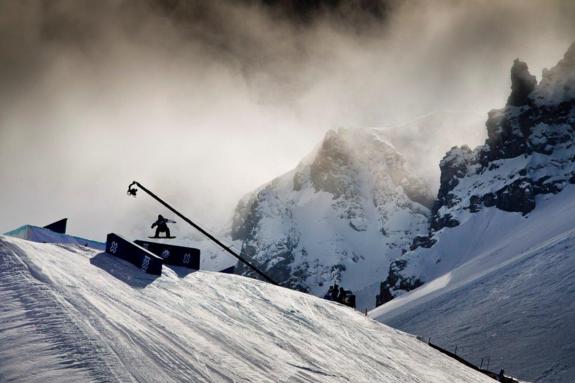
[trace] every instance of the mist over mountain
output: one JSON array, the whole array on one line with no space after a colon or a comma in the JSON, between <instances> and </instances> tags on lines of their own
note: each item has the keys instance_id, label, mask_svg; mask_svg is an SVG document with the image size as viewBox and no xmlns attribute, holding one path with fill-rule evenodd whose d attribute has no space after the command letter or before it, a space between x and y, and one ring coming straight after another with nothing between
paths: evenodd
<instances>
[{"instance_id":1,"label":"mist over mountain","mask_svg":"<svg viewBox=\"0 0 575 383\"><path fill-rule=\"evenodd\" d=\"M391 263L387 277L380 286L377 304L384 304L371 313L375 318L421 336L432 336L446 347L456 344L467 344L463 355L476 361L489 354L497 368L512 369L516 375L532 381L565 382L573 379L573 354L570 345L575 337L567 325L575 319L571 278L565 278L574 269L572 208L575 200L575 42L554 67L544 71L539 82L530 72L527 64L517 58L511 68L511 91L505 107L490 111L486 126L488 136L484 144L472 150L466 146L453 147L441 161L441 185L432 211L428 234L415 239L410 251Z\"/></svg>"},{"instance_id":2,"label":"mist over mountain","mask_svg":"<svg viewBox=\"0 0 575 383\"><path fill-rule=\"evenodd\" d=\"M413 164L423 164L415 157L405 158L399 153L425 150L425 142L412 143L394 129L341 129L329 132L319 146L292 171L276 179L243 198L237 206L232 229L233 240L242 241L242 255L285 286L322 296L333 282L353 290L357 295L360 310L378 305L370 314L374 318L426 338L432 337L446 348L465 344L463 355L478 364L488 356L497 370L510 368L514 375L536 381L569 381L573 375L570 346L573 336L571 329L556 330L574 319L573 288L570 278L565 278L573 269L573 220L569 212L574 204L575 164L575 46L574 42L555 66L545 70L539 82L525 62L515 58L510 70L511 90L504 108L489 111L485 126L487 134L484 144L472 149L465 145L451 147L439 164L441 171L439 190L433 198L434 188L412 170ZM422 129L433 135L444 123L456 125L461 114L437 113L416 120L405 126L405 133ZM240 266L237 273L252 275L252 271ZM377 287L377 278L383 275L383 282Z\"/></svg>"},{"instance_id":3,"label":"mist over mountain","mask_svg":"<svg viewBox=\"0 0 575 383\"><path fill-rule=\"evenodd\" d=\"M491 110L486 125L488 136L484 144L472 150L467 145L454 147L448 151L440 163L441 173L441 184L432 209L428 234L416 239L412 245L413 252L408 254L391 267L388 279L381 286L380 303L393 299L394 295L414 287L400 282L404 277L409 280L432 280L469 259L459 254L451 254L448 262L442 262L442 252L427 250L441 245L442 236L449 235L450 229L474 220L477 213L488 208L495 208L507 212L518 212L525 216L535 209L540 195L557 194L575 181L575 138L573 132L573 125L575 121L575 43L573 43L559 62L549 70L545 70L539 83L530 73L526 63L516 59L511 69L511 93L504 108Z\"/></svg>"},{"instance_id":4,"label":"mist over mountain","mask_svg":"<svg viewBox=\"0 0 575 383\"><path fill-rule=\"evenodd\" d=\"M372 308L375 303L374 299L380 277L384 274L392 260L406 251L414 238L426 232L433 195L425 183L412 175L404 159L378 130L338 129L327 133L321 144L292 171L279 177L243 198L236 207L231 234L233 240L242 242L241 254L261 269L281 285L323 296L331 283L336 282L357 292L360 308ZM252 271L239 264L235 272L252 276ZM366 288L365 294L358 292Z\"/></svg>"},{"instance_id":5,"label":"mist over mountain","mask_svg":"<svg viewBox=\"0 0 575 383\"><path fill-rule=\"evenodd\" d=\"M520 55L536 74L550 61L558 60L574 34L572 2L560 1L385 1L179 1L87 0L21 1L0 3L0 161L8 165L0 169L3 192L0 232L25 223L44 224L68 215L80 234L100 238L110 230L142 235L157 208L120 198L128 182L137 178L208 227L223 227L241 196L294 167L330 129L341 127L401 127L423 115L445 111L475 116L506 102L508 63ZM482 142L484 131L466 120L455 126L448 124L432 137L446 136L473 146ZM424 153L428 179L438 186L439 170L436 165L446 149L440 139L433 139L426 150L401 154L409 159ZM404 141L418 141L430 135L415 129L412 137L397 131ZM49 196L51 204L33 203Z\"/></svg>"}]
</instances>

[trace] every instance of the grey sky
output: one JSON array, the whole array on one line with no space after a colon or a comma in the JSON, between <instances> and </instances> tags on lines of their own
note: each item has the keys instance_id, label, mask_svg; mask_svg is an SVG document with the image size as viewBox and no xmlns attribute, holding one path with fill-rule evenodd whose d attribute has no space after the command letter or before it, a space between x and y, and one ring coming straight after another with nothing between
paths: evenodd
<instances>
[{"instance_id":1,"label":"grey sky","mask_svg":"<svg viewBox=\"0 0 575 383\"><path fill-rule=\"evenodd\" d=\"M460 1L389 1L375 11L369 7L353 7L344 1L333 7L322 7L303 19L287 10L287 2L225 1L33 0L11 1L0 1L0 220L0 233L25 223L42 225L66 216L72 232L101 240L110 231L136 235L162 210L142 196L134 200L125 196L125 188L133 178L142 182L208 227L221 227L241 196L292 167L317 144L328 129L340 126L378 126L401 127L423 115L438 111L460 111L462 117L426 134L416 133L412 140L429 142L427 167L415 170L436 178L440 153L454 143L476 145L484 135L477 117L504 105L509 89L509 69L514 58L525 60L539 79L542 68L554 65L575 38L575 2L554 0Z\"/></svg>"}]
</instances>

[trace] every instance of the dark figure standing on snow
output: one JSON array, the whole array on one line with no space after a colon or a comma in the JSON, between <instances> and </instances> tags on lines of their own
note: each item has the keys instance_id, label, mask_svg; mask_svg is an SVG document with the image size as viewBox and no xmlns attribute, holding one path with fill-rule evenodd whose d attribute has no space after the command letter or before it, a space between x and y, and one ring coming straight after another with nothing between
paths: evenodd
<instances>
[{"instance_id":1,"label":"dark figure standing on snow","mask_svg":"<svg viewBox=\"0 0 575 383\"><path fill-rule=\"evenodd\" d=\"M156 229L154 237L156 238L160 238L159 234L162 233L166 233L166 238L171 236L170 235L170 231L167 225L167 223L174 223L176 222L165 218L161 215L158 215L158 217L157 221L152 224L151 228L157 227L156 228Z\"/></svg>"}]
</instances>

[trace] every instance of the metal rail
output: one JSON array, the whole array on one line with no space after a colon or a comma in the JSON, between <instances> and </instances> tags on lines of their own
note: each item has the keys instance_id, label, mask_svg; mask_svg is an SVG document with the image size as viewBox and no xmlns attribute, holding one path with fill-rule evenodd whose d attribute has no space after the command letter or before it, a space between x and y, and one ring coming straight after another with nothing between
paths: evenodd
<instances>
[{"instance_id":1,"label":"metal rail","mask_svg":"<svg viewBox=\"0 0 575 383\"><path fill-rule=\"evenodd\" d=\"M136 197L137 190L134 185L141 189L161 204L181 218L215 243L227 252L249 267L268 282L279 287L279 284L230 248L222 243L218 239L198 225L186 217L166 202L135 180L128 187L127 195Z\"/></svg>"}]
</instances>

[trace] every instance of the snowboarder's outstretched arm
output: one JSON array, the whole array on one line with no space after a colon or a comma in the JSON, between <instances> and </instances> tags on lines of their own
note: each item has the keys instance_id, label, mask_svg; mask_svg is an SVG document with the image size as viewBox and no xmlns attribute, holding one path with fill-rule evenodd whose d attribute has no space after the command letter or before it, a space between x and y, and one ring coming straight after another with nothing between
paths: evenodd
<instances>
[{"instance_id":1,"label":"snowboarder's outstretched arm","mask_svg":"<svg viewBox=\"0 0 575 383\"><path fill-rule=\"evenodd\" d=\"M176 223L175 221L164 218L162 215L158 215L158 219L151 225L152 230L155 226L156 228L156 233L155 237L158 237L159 232L163 232L167 233L167 237L169 237L169 229L167 225L169 223Z\"/></svg>"}]
</instances>

